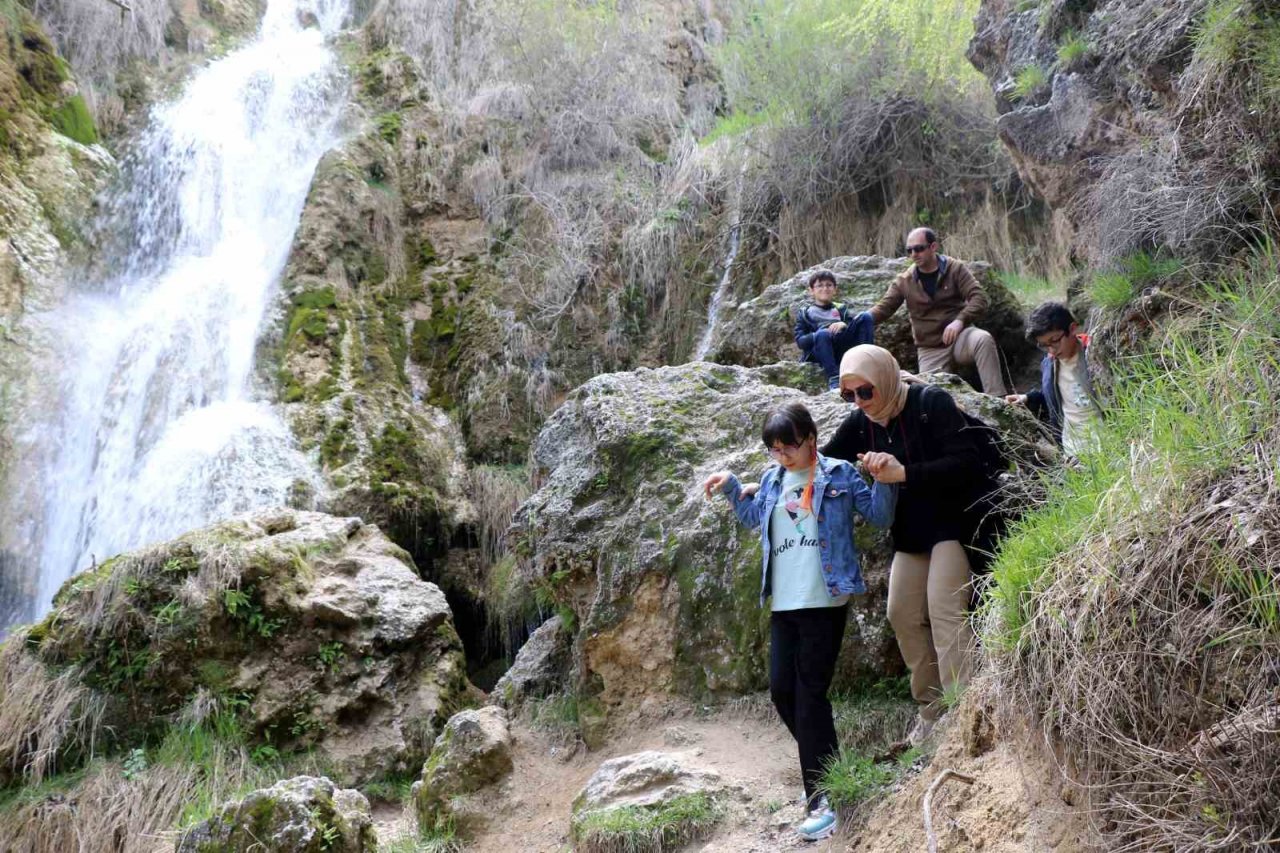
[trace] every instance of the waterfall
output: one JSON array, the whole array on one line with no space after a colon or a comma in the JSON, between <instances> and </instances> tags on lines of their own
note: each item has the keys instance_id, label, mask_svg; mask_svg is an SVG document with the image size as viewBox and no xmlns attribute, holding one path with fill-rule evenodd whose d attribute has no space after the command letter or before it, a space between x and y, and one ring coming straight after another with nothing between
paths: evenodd
<instances>
[{"instance_id":1,"label":"waterfall","mask_svg":"<svg viewBox=\"0 0 1280 853\"><path fill-rule=\"evenodd\" d=\"M721 278L708 306L708 316L702 336L694 351L694 361L703 360L711 349L715 328L724 299L730 288L733 270L740 246L741 234L741 214L743 187L747 164L744 162L737 183L732 212L732 219L728 236L728 243Z\"/></svg>"},{"instance_id":2,"label":"waterfall","mask_svg":"<svg viewBox=\"0 0 1280 853\"><path fill-rule=\"evenodd\" d=\"M325 38L337 32L347 17L346 0L270 0L259 32L248 44L199 70L176 101L157 107L130 154L103 217L128 240L115 240L102 277L81 282L64 305L39 320L48 335L57 337L62 375L57 378L57 417L30 430L21 441L47 462L36 485L42 499L22 523L30 553L16 555L27 576L9 584L25 592L0 624L41 615L68 576L114 554L167 538L247 509L284 502L297 481L320 486L314 466L294 446L288 427L254 387L255 353L267 309L288 255L316 164L337 139L337 124L345 90L343 74Z\"/></svg>"}]
</instances>

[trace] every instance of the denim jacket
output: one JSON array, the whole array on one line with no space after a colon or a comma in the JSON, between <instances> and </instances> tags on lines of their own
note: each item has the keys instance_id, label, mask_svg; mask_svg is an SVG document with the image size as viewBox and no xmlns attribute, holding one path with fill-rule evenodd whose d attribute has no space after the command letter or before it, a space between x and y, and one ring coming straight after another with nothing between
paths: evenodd
<instances>
[{"instance_id":1,"label":"denim jacket","mask_svg":"<svg viewBox=\"0 0 1280 853\"><path fill-rule=\"evenodd\" d=\"M877 483L868 487L851 463L819 455L814 481L813 513L817 520L822 569L828 592L832 597L865 592L854 534L854 511L861 513L868 522L879 528L888 528L893 521L898 491L897 486ZM732 475L722 488L722 492L729 497L739 521L745 526L760 527L762 548L761 607L771 591L769 557L771 549L769 538L771 517L780 495L783 469L775 464L763 474L758 492L751 497L742 497L740 481Z\"/></svg>"}]
</instances>

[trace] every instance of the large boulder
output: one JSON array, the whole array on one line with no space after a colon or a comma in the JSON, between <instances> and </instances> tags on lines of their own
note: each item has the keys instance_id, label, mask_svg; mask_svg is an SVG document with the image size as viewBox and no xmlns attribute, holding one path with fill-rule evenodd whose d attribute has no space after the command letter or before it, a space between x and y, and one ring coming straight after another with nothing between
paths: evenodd
<instances>
[{"instance_id":1,"label":"large boulder","mask_svg":"<svg viewBox=\"0 0 1280 853\"><path fill-rule=\"evenodd\" d=\"M630 848L623 841L633 839L636 828L643 827L647 834L663 841L652 849L675 849L685 843L708 834L723 813L723 800L731 792L729 784L714 770L699 764L696 752L670 752L646 751L605 761L595 772L574 802L572 828L576 849L599 851Z\"/></svg>"},{"instance_id":2,"label":"large boulder","mask_svg":"<svg viewBox=\"0 0 1280 853\"><path fill-rule=\"evenodd\" d=\"M739 526L724 498L705 499L699 485L713 471L726 468L755 480L769 462L758 433L765 410L798 399L812 410L822 436L830 436L850 409L838 396L827 393L818 368L793 362L757 368L698 363L599 376L577 389L544 426L532 454L542 486L519 510L509 538L527 579L545 600L553 600L573 623L575 667L571 677L582 727L597 728L601 716L659 707L674 694L692 699L762 690L767 682L768 611L760 606L760 557L758 533ZM887 534L862 526L858 538L869 593L853 599L838 679L843 684L902 671L884 613L889 555ZM939 373L965 408L1033 439L1038 429L1029 415Z\"/></svg>"},{"instance_id":3,"label":"large boulder","mask_svg":"<svg viewBox=\"0 0 1280 853\"><path fill-rule=\"evenodd\" d=\"M543 697L563 688L567 683L572 660L572 633L558 613L536 629L520 649L510 667L497 682L491 698L504 706L512 706L527 698Z\"/></svg>"},{"instance_id":4,"label":"large boulder","mask_svg":"<svg viewBox=\"0 0 1280 853\"><path fill-rule=\"evenodd\" d=\"M874 256L834 258L765 289L761 294L736 306L725 306L713 332L712 344L707 359L717 362L755 366L799 358L799 352L794 341L794 326L797 310L809 300L807 281L813 273L823 268L834 273L840 285L838 300L858 311L870 308L882 297L894 278L906 268L907 261ZM1020 366L1034 358L1034 348L1024 338L1024 317L1015 297L998 279L989 263L967 262L970 269L983 286L990 304L979 326L992 333L1009 365ZM875 331L875 342L892 352L904 369L916 370L917 358L906 310L904 306Z\"/></svg>"},{"instance_id":5,"label":"large boulder","mask_svg":"<svg viewBox=\"0 0 1280 853\"><path fill-rule=\"evenodd\" d=\"M489 803L468 803L465 797L504 779L513 769L512 740L504 710L494 705L482 709L462 711L450 718L427 760L421 781L414 784L412 793L421 829L452 826L465 832L471 831L492 811Z\"/></svg>"},{"instance_id":6,"label":"large boulder","mask_svg":"<svg viewBox=\"0 0 1280 853\"><path fill-rule=\"evenodd\" d=\"M191 533L170 542L118 557L67 581L44 621L15 635L0 657L0 717L33 735L5 739L0 774L39 771L84 760L94 752L138 744L173 720L197 721L215 713L233 713L250 740L281 751L311 749L323 757L341 779L355 782L420 766L448 715L474 699L448 604L438 587L418 579L409 556L374 527L355 519L282 509L262 511ZM33 694L72 697L43 715L8 716L36 702Z\"/></svg>"},{"instance_id":7,"label":"large boulder","mask_svg":"<svg viewBox=\"0 0 1280 853\"><path fill-rule=\"evenodd\" d=\"M359 791L337 788L329 779L302 776L282 781L266 789L251 792L242 800L223 806L215 816L184 833L176 845L176 853L335 853L373 853L379 848L368 801Z\"/></svg>"}]
</instances>

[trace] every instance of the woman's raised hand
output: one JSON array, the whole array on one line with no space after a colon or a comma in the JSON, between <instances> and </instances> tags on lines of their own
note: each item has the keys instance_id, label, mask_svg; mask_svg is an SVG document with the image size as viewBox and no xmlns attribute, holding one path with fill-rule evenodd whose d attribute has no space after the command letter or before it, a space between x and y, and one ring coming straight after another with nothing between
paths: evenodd
<instances>
[{"instance_id":1,"label":"woman's raised hand","mask_svg":"<svg viewBox=\"0 0 1280 853\"><path fill-rule=\"evenodd\" d=\"M904 482L906 478L905 468L897 458L890 453L873 451L858 455L858 460L863 463L867 470L876 481L887 484Z\"/></svg>"},{"instance_id":2,"label":"woman's raised hand","mask_svg":"<svg viewBox=\"0 0 1280 853\"><path fill-rule=\"evenodd\" d=\"M732 477L732 473L728 471L718 471L711 474L703 483L703 488L705 496L710 500L713 496L713 492L719 492L727 481Z\"/></svg>"}]
</instances>

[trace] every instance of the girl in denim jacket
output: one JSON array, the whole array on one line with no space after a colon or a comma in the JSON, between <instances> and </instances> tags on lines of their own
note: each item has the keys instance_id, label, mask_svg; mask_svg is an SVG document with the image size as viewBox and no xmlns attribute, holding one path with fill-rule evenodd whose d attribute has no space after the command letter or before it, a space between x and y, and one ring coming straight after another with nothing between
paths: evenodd
<instances>
[{"instance_id":1,"label":"girl in denim jacket","mask_svg":"<svg viewBox=\"0 0 1280 853\"><path fill-rule=\"evenodd\" d=\"M767 414L763 422L762 439L776 463L765 470L755 495L745 493L738 479L729 471L714 472L703 484L708 498L715 489L728 497L741 524L760 529L762 548L761 604L771 595L770 692L778 713L797 742L809 815L796 829L803 839L814 840L829 837L836 829L836 817L818 788L824 766L837 755L838 747L831 705L827 697L846 624L848 596L865 592L854 535L854 510L874 525L885 529L892 524L897 495L897 485L876 483L869 488L853 466L846 461L825 457L817 452L817 428L808 410L800 403L790 403Z\"/></svg>"}]
</instances>

